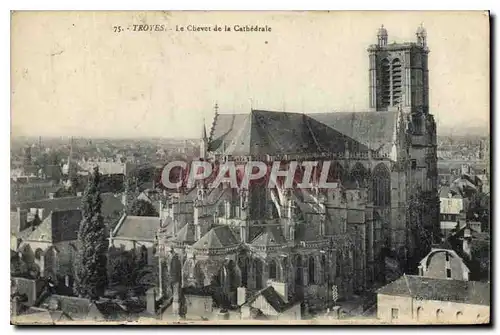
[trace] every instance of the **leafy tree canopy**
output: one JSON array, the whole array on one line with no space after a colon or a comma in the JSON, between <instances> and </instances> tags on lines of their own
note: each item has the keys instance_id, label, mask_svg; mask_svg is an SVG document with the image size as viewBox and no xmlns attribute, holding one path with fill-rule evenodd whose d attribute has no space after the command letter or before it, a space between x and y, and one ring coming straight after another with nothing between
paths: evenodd
<instances>
[{"instance_id":1,"label":"leafy tree canopy","mask_svg":"<svg viewBox=\"0 0 500 335\"><path fill-rule=\"evenodd\" d=\"M145 200L141 199L136 199L133 203L130 210L130 214L134 216L159 216L159 214L154 206L149 202Z\"/></svg>"}]
</instances>

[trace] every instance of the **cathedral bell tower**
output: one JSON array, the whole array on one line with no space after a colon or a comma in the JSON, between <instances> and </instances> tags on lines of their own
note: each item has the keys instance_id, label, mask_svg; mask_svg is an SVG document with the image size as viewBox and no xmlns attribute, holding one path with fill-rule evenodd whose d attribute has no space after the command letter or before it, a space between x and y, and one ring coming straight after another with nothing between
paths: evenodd
<instances>
[{"instance_id":1,"label":"cathedral bell tower","mask_svg":"<svg viewBox=\"0 0 500 335\"><path fill-rule=\"evenodd\" d=\"M368 48L369 56L369 106L372 111L385 111L396 110L399 106L405 112L413 114L427 114L429 110L428 60L428 50L426 41L427 35L422 25L416 31L416 42L388 43L388 31L382 24L377 33L378 43L372 45Z\"/></svg>"}]
</instances>

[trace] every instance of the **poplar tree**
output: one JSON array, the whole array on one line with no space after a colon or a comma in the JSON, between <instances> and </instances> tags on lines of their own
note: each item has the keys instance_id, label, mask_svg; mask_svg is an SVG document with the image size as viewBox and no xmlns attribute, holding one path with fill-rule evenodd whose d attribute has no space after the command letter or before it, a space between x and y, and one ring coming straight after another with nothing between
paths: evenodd
<instances>
[{"instance_id":1,"label":"poplar tree","mask_svg":"<svg viewBox=\"0 0 500 335\"><path fill-rule=\"evenodd\" d=\"M107 254L108 246L105 225L101 211L102 203L99 188L100 177L98 167L95 167L84 193L82 201L83 218L80 224L78 235L78 253L75 266L75 293L80 297L95 300L102 296L107 285Z\"/></svg>"}]
</instances>

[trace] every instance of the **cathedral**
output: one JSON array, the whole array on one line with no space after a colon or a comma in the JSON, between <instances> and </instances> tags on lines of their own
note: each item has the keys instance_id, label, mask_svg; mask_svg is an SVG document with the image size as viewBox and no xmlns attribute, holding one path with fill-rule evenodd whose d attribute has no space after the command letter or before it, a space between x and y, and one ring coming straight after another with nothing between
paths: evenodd
<instances>
[{"instance_id":1,"label":"cathedral","mask_svg":"<svg viewBox=\"0 0 500 335\"><path fill-rule=\"evenodd\" d=\"M350 298L384 282L386 270L385 257L392 256L407 273L413 271L410 261L427 252L422 236L429 236L438 220L437 203L430 201L422 210L411 210L412 199L437 198L436 124L429 110L428 51L425 28L418 27L415 42L389 43L387 30L382 25L377 34L377 43L369 46L369 109L362 112L336 112L316 114L252 110L247 114L219 113L217 105L211 129L208 134L203 126L199 156L208 161L233 161L238 164L250 161L279 162L331 161L329 179L337 182L338 187L330 189L282 189L278 186L270 189L260 185L252 185L247 189L232 188L224 184L216 189L202 183L189 190L184 190L164 204L160 215L164 222L158 233L159 290L162 295L173 297L173 306L182 314L183 289L189 288L206 292L209 287L218 307L229 309L243 304L254 295L270 286L286 301L304 302L317 308L325 308L337 300Z\"/></svg>"}]
</instances>

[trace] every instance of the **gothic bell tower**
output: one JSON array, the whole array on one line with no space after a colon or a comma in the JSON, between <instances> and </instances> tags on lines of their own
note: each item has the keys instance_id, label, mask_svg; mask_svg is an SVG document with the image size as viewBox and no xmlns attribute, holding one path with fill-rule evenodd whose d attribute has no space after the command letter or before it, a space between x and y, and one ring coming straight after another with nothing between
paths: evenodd
<instances>
[{"instance_id":1,"label":"gothic bell tower","mask_svg":"<svg viewBox=\"0 0 500 335\"><path fill-rule=\"evenodd\" d=\"M378 43L372 45L368 48L369 56L369 106L372 111L388 111L401 107L403 111L413 114L427 114L429 110L428 60L427 38L425 29L421 26L416 31L416 42L388 43L388 33L386 28L382 25L377 34Z\"/></svg>"}]
</instances>

